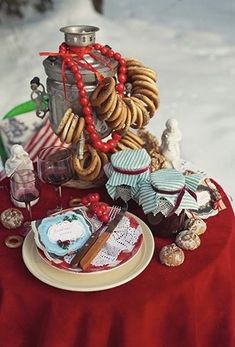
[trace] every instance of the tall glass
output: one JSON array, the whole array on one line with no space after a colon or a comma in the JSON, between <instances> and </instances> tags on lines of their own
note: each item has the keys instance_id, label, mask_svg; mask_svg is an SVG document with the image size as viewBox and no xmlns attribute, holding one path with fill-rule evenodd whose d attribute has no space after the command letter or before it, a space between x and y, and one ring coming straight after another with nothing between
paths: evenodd
<instances>
[{"instance_id":1,"label":"tall glass","mask_svg":"<svg viewBox=\"0 0 235 347\"><path fill-rule=\"evenodd\" d=\"M34 170L27 169L23 169L21 170L17 170L11 175L10 180L10 187L11 195L13 199L19 202L24 202L29 214L29 220L32 221L32 216L31 203L39 198L40 192L40 186L37 174Z\"/></svg>"},{"instance_id":2,"label":"tall glass","mask_svg":"<svg viewBox=\"0 0 235 347\"><path fill-rule=\"evenodd\" d=\"M38 157L37 164L37 168L39 177L44 183L48 183L53 185L55 189L57 197L57 205L53 212L59 211L63 209L62 202L62 192L61 185L67 182L72 179L74 174L72 162L72 151L68 148L56 146L51 146L53 147L48 147L41 150Z\"/></svg>"}]
</instances>

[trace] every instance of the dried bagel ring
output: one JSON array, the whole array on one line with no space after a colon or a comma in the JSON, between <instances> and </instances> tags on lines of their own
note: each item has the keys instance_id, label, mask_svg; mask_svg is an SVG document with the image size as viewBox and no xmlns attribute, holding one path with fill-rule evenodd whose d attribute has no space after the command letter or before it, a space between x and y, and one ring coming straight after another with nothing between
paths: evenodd
<instances>
[{"instance_id":1,"label":"dried bagel ring","mask_svg":"<svg viewBox=\"0 0 235 347\"><path fill-rule=\"evenodd\" d=\"M103 169L105 165L109 163L109 159L106 153L102 152L99 152L98 155L100 156L101 162L101 169L99 174L96 179L97 181L104 177L105 176L106 176L104 171Z\"/></svg>"},{"instance_id":2,"label":"dried bagel ring","mask_svg":"<svg viewBox=\"0 0 235 347\"><path fill-rule=\"evenodd\" d=\"M125 145L120 142L118 143L116 148L119 150L124 150L131 149L129 148Z\"/></svg>"},{"instance_id":3,"label":"dried bagel ring","mask_svg":"<svg viewBox=\"0 0 235 347\"><path fill-rule=\"evenodd\" d=\"M126 104L130 110L131 112L131 125L133 122L134 124L137 118L137 112L135 104L131 98L123 98L123 100Z\"/></svg>"},{"instance_id":4,"label":"dried bagel ring","mask_svg":"<svg viewBox=\"0 0 235 347\"><path fill-rule=\"evenodd\" d=\"M106 77L96 88L92 94L91 93L90 101L93 107L94 106L99 106L106 100L107 100L110 95L115 87L115 82L113 78L111 77Z\"/></svg>"},{"instance_id":5,"label":"dried bagel ring","mask_svg":"<svg viewBox=\"0 0 235 347\"><path fill-rule=\"evenodd\" d=\"M68 131L66 136L65 141L66 144L70 144L72 141L72 140L74 133L75 130L78 122L79 117L76 115L74 115L72 120Z\"/></svg>"},{"instance_id":6,"label":"dried bagel ring","mask_svg":"<svg viewBox=\"0 0 235 347\"><path fill-rule=\"evenodd\" d=\"M157 93L157 88L155 84L144 81L142 81L138 80L140 81L135 81L132 83L133 87L133 89L136 87L142 87L143 89L147 89L155 93Z\"/></svg>"},{"instance_id":7,"label":"dried bagel ring","mask_svg":"<svg viewBox=\"0 0 235 347\"><path fill-rule=\"evenodd\" d=\"M62 142L66 142L66 139L69 133L70 127L74 117L74 113L71 113L65 125L61 134L60 135L60 139Z\"/></svg>"},{"instance_id":8,"label":"dried bagel ring","mask_svg":"<svg viewBox=\"0 0 235 347\"><path fill-rule=\"evenodd\" d=\"M20 247L23 243L23 239L24 240L22 236L18 235L11 235L6 237L4 242L7 247L10 248L16 248Z\"/></svg>"},{"instance_id":9,"label":"dried bagel ring","mask_svg":"<svg viewBox=\"0 0 235 347\"><path fill-rule=\"evenodd\" d=\"M143 118L143 123L145 123L147 119L149 121L150 116L149 118L148 110L147 110L145 105L143 101L138 98L134 96L131 97L134 102L135 102L136 106L137 106L141 109Z\"/></svg>"},{"instance_id":10,"label":"dried bagel ring","mask_svg":"<svg viewBox=\"0 0 235 347\"><path fill-rule=\"evenodd\" d=\"M99 115L99 119L102 120L108 120L112 115L115 109L117 101L117 94L114 99L114 102L110 105L109 109L106 113L100 114Z\"/></svg>"},{"instance_id":11,"label":"dried bagel ring","mask_svg":"<svg viewBox=\"0 0 235 347\"><path fill-rule=\"evenodd\" d=\"M156 82L157 78L157 76L154 70L144 67L131 67L127 69L127 78L131 80L133 75L141 74L145 75L149 77L154 81Z\"/></svg>"},{"instance_id":12,"label":"dried bagel ring","mask_svg":"<svg viewBox=\"0 0 235 347\"><path fill-rule=\"evenodd\" d=\"M117 102L114 110L112 114L108 119L109 122L113 121L119 118L120 115L122 111L122 100L118 95L117 97Z\"/></svg>"},{"instance_id":13,"label":"dried bagel ring","mask_svg":"<svg viewBox=\"0 0 235 347\"><path fill-rule=\"evenodd\" d=\"M95 180L98 176L100 172L102 166L100 157L99 156L98 154L97 157L97 164L93 172L89 174L82 177L83 180L86 181L91 181Z\"/></svg>"},{"instance_id":14,"label":"dried bagel ring","mask_svg":"<svg viewBox=\"0 0 235 347\"><path fill-rule=\"evenodd\" d=\"M147 107L148 113L149 111L150 118L152 118L156 110L154 103L147 97L144 95L138 94L134 94L134 96L145 103Z\"/></svg>"},{"instance_id":15,"label":"dried bagel ring","mask_svg":"<svg viewBox=\"0 0 235 347\"><path fill-rule=\"evenodd\" d=\"M121 100L122 104L122 110L118 118L113 121L109 122L108 123L111 128L117 130L118 127L119 129L121 125L121 129L122 128L125 122L127 114L127 107L125 103Z\"/></svg>"},{"instance_id":16,"label":"dried bagel ring","mask_svg":"<svg viewBox=\"0 0 235 347\"><path fill-rule=\"evenodd\" d=\"M135 66L138 67L144 67L144 64L138 60L133 58L129 58L125 59L126 61L126 66L127 68Z\"/></svg>"},{"instance_id":17,"label":"dried bagel ring","mask_svg":"<svg viewBox=\"0 0 235 347\"><path fill-rule=\"evenodd\" d=\"M128 136L133 139L136 143L140 144L140 146L143 146L145 142L142 140L142 138L130 130L128 132L127 130L126 136Z\"/></svg>"},{"instance_id":18,"label":"dried bagel ring","mask_svg":"<svg viewBox=\"0 0 235 347\"><path fill-rule=\"evenodd\" d=\"M137 74L132 76L132 80L133 82L137 80L139 81L142 80L140 81L145 81L151 83L153 83L155 86L155 81L150 77L146 75L142 74Z\"/></svg>"},{"instance_id":19,"label":"dried bagel ring","mask_svg":"<svg viewBox=\"0 0 235 347\"><path fill-rule=\"evenodd\" d=\"M100 107L96 108L98 109L96 110L99 115L105 113L109 111L113 104L116 105L117 99L117 95L116 90L113 90L113 91L105 102L102 103Z\"/></svg>"},{"instance_id":20,"label":"dried bagel ring","mask_svg":"<svg viewBox=\"0 0 235 347\"><path fill-rule=\"evenodd\" d=\"M137 128L141 128L143 125L144 121L143 116L143 112L138 103L134 101L134 97L131 97L132 99L135 103L136 108L137 112L137 117L135 123L133 123L132 122L131 127L135 129Z\"/></svg>"},{"instance_id":21,"label":"dried bagel ring","mask_svg":"<svg viewBox=\"0 0 235 347\"><path fill-rule=\"evenodd\" d=\"M68 108L64 114L64 116L62 118L56 131L56 134L59 135L61 131L62 131L68 120L72 112L72 109L70 108Z\"/></svg>"},{"instance_id":22,"label":"dried bagel ring","mask_svg":"<svg viewBox=\"0 0 235 347\"><path fill-rule=\"evenodd\" d=\"M77 144L80 138L85 126L85 121L84 117L79 117L76 129L75 128L73 139L72 137L72 142L73 144Z\"/></svg>"},{"instance_id":23,"label":"dried bagel ring","mask_svg":"<svg viewBox=\"0 0 235 347\"><path fill-rule=\"evenodd\" d=\"M90 152L91 156L89 166L85 168L81 165L81 162L75 154L73 157L73 166L75 171L78 175L83 177L84 176L91 174L95 169L97 165L98 160L98 156L97 152L91 145L87 145L86 148L87 151Z\"/></svg>"},{"instance_id":24,"label":"dried bagel ring","mask_svg":"<svg viewBox=\"0 0 235 347\"><path fill-rule=\"evenodd\" d=\"M158 92L156 93L151 91L147 89L139 88L137 88L137 87L132 90L132 95L135 96L135 94L141 94L147 96L154 104L156 108L157 109L159 105L160 100L159 102Z\"/></svg>"},{"instance_id":25,"label":"dried bagel ring","mask_svg":"<svg viewBox=\"0 0 235 347\"><path fill-rule=\"evenodd\" d=\"M127 113L125 123L123 128L119 129L123 131L121 132L124 133L129 129L132 122L132 114L130 109L126 103ZM118 127L117 130L119 130Z\"/></svg>"},{"instance_id":26,"label":"dried bagel ring","mask_svg":"<svg viewBox=\"0 0 235 347\"><path fill-rule=\"evenodd\" d=\"M133 149L138 149L141 147L139 146L130 140L126 138L122 138L121 143L128 147L128 148Z\"/></svg>"}]
</instances>

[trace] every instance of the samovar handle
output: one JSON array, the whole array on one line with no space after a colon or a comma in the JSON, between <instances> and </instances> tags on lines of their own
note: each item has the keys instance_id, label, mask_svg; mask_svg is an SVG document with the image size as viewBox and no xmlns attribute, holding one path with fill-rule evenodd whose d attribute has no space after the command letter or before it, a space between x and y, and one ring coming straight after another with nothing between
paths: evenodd
<instances>
[{"instance_id":1,"label":"samovar handle","mask_svg":"<svg viewBox=\"0 0 235 347\"><path fill-rule=\"evenodd\" d=\"M44 85L41 83L39 78L38 77L34 77L30 82L30 86L32 91L30 97L31 95L31 100L33 100L35 102L36 106L36 114L39 118L43 119L48 111L49 111L49 106L48 108L49 102L49 98L47 93L46 93Z\"/></svg>"}]
</instances>

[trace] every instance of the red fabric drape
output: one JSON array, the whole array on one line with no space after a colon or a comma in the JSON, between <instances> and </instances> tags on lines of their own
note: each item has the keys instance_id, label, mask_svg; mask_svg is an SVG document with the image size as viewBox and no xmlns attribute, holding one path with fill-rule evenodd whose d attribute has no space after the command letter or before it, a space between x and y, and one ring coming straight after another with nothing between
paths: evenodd
<instances>
[{"instance_id":1,"label":"red fabric drape","mask_svg":"<svg viewBox=\"0 0 235 347\"><path fill-rule=\"evenodd\" d=\"M235 288L234 215L228 200L221 191L227 209L207 221L208 230L201 237L201 246L196 250L186 252L185 262L179 268L170 268L160 265L158 258L159 249L171 240L155 239L156 247L153 258L148 266L138 277L123 285L109 290L85 293L65 291L51 287L39 281L28 271L23 262L20 249L10 249L4 246L5 236L16 233L0 227L0 345L6 347L91 347L95 346L106 347L218 347L235 347ZM55 206L55 194L51 186L42 185L41 201L32 209L35 219L45 215L46 210ZM65 207L70 198L86 195L88 191L80 191L69 188L63 188ZM1 210L11 206L7 190L1 190ZM104 201L111 202L102 188L98 189ZM144 217L137 207L133 207L132 212L141 217Z\"/></svg>"}]
</instances>

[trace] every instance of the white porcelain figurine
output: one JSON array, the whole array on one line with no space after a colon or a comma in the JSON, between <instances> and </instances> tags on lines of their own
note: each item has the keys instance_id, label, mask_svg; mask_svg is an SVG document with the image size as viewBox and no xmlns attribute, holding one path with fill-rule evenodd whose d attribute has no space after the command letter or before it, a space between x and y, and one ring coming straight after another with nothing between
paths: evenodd
<instances>
[{"instance_id":1,"label":"white porcelain figurine","mask_svg":"<svg viewBox=\"0 0 235 347\"><path fill-rule=\"evenodd\" d=\"M160 148L161 152L164 156L165 157L168 164L167 166L170 167L174 168L178 170L180 169L180 142L182 138L182 136L181 132L178 127L178 123L176 119L168 119L166 123L165 122L166 128L163 132L161 138L161 146Z\"/></svg>"},{"instance_id":2,"label":"white porcelain figurine","mask_svg":"<svg viewBox=\"0 0 235 347\"><path fill-rule=\"evenodd\" d=\"M13 173L14 171L24 169L28 169L33 170L33 165L32 161L29 156L29 155L24 149L21 145L16 144L12 146L10 151L11 153L10 158L6 160L5 167L6 174L9 178Z\"/></svg>"}]
</instances>

